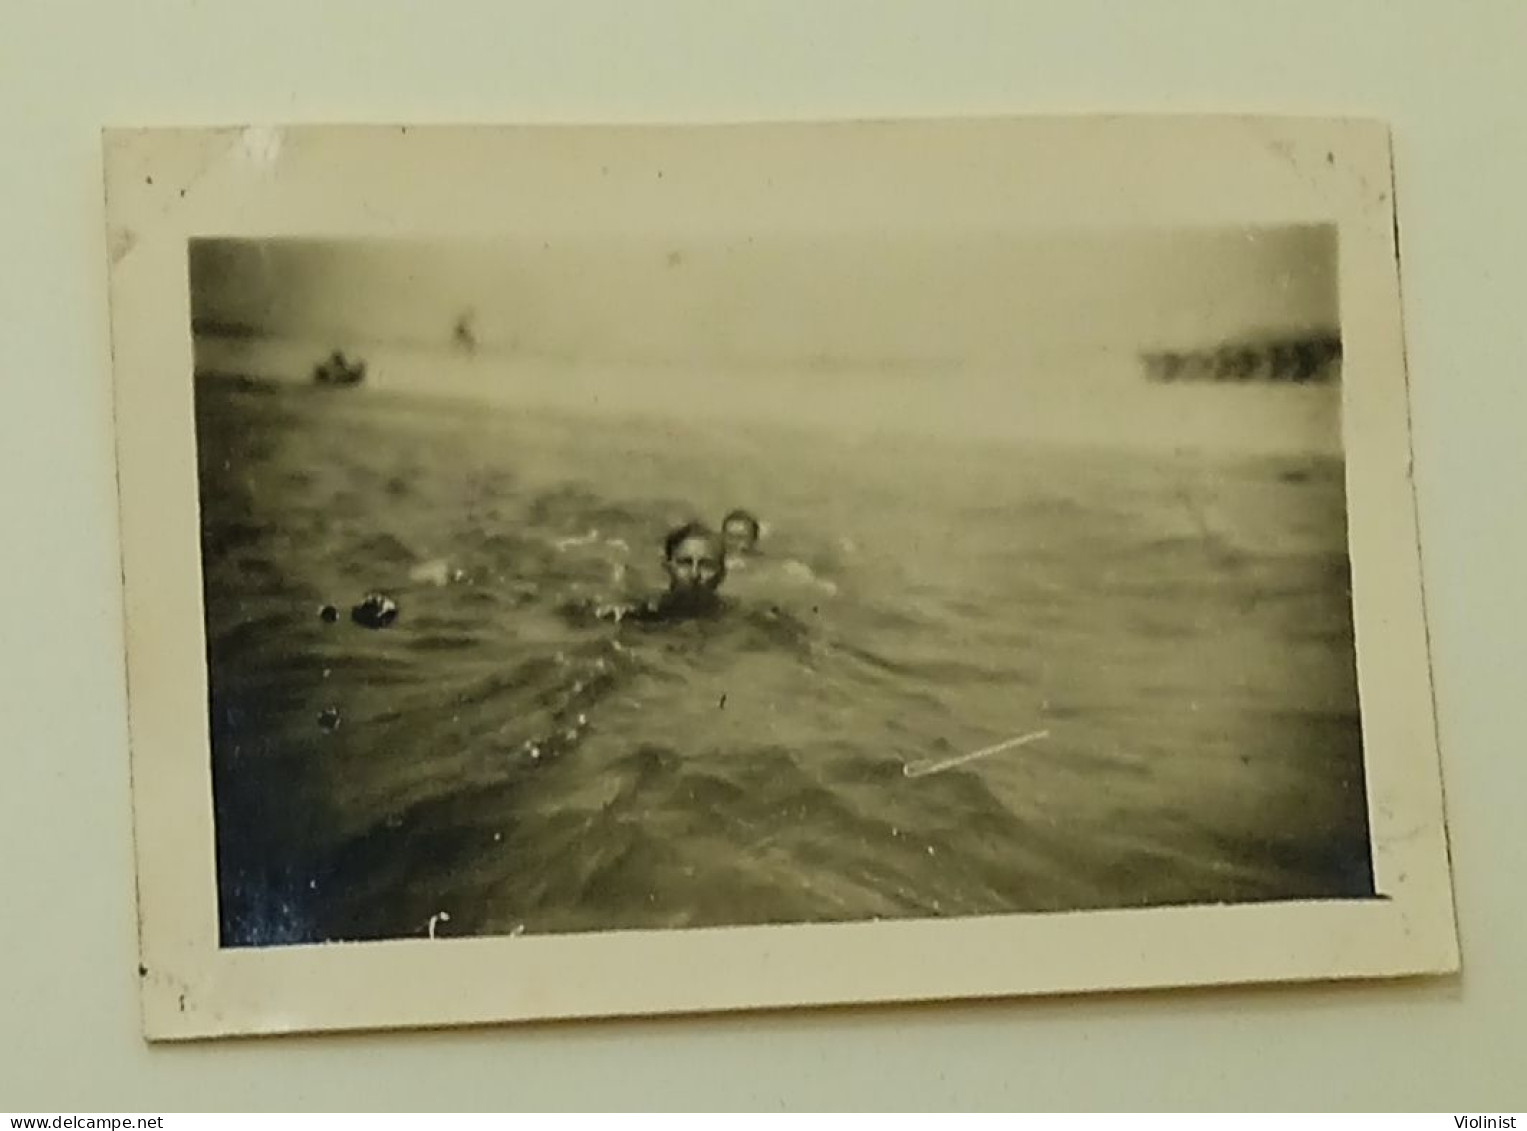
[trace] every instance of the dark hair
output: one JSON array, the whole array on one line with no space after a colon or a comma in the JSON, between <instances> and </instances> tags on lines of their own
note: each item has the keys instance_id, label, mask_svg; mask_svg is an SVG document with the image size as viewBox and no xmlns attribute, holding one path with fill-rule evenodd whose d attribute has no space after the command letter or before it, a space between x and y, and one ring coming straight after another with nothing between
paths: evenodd
<instances>
[{"instance_id":1,"label":"dark hair","mask_svg":"<svg viewBox=\"0 0 1527 1131\"><path fill-rule=\"evenodd\" d=\"M664 541L664 559L671 559L678 548L686 539L698 536L714 540L718 537L705 523L697 521L690 521L670 531Z\"/></svg>"},{"instance_id":2,"label":"dark hair","mask_svg":"<svg viewBox=\"0 0 1527 1131\"><path fill-rule=\"evenodd\" d=\"M735 521L745 522L749 526L752 538L756 541L761 535L761 526L759 521L751 512L739 508L728 513L722 521L722 528Z\"/></svg>"}]
</instances>

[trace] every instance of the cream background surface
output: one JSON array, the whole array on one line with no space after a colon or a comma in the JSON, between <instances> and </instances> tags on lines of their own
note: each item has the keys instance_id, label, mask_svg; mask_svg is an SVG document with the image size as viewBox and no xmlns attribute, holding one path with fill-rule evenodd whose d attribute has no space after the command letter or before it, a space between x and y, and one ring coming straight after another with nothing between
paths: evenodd
<instances>
[{"instance_id":1,"label":"cream background surface","mask_svg":"<svg viewBox=\"0 0 1527 1131\"><path fill-rule=\"evenodd\" d=\"M1514 803L1527 793L1519 737L1527 723L1520 587L1527 537L1514 504L1525 472L1517 379L1527 326L1522 319L1527 82L1514 58L1527 38L1527 10L1506 2L1450 11L1421 3L899 4L442 4L428 17L400 4L144 4L137 10L11 1L0 46L0 127L7 144L1 272L0 573L10 595L0 719L10 773L0 801L0 849L6 891L0 1000L0 1109L49 1111L295 1108L748 1107L1357 1107L1487 1111L1524 1107L1523 873L1527 849ZM1405 985L1221 991L953 1006L146 1047L139 1032L98 127L108 125L321 121L629 121L920 116L1093 110L1339 114L1385 117L1394 124L1422 533L1465 974L1460 979Z\"/></svg>"}]
</instances>

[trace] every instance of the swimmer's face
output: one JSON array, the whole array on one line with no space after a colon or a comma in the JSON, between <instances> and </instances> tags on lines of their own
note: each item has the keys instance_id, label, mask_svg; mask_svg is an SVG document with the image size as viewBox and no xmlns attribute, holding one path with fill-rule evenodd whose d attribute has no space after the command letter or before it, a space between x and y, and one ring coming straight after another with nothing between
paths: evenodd
<instances>
[{"instance_id":1,"label":"swimmer's face","mask_svg":"<svg viewBox=\"0 0 1527 1131\"><path fill-rule=\"evenodd\" d=\"M664 562L674 591L713 592L719 587L724 576L723 551L719 540L712 536L696 534L683 539Z\"/></svg>"},{"instance_id":2,"label":"swimmer's face","mask_svg":"<svg viewBox=\"0 0 1527 1131\"><path fill-rule=\"evenodd\" d=\"M744 554L750 552L756 544L757 540L752 524L745 519L735 518L725 522L721 530L725 551L729 554Z\"/></svg>"}]
</instances>

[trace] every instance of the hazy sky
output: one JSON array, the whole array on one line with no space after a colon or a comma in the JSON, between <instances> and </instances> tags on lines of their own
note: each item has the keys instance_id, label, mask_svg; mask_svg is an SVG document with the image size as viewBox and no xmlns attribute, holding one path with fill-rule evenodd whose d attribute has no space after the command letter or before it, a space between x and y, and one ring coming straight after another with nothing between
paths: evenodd
<instances>
[{"instance_id":1,"label":"hazy sky","mask_svg":"<svg viewBox=\"0 0 1527 1131\"><path fill-rule=\"evenodd\" d=\"M738 411L842 423L917 421L947 430L1088 437L1143 436L1158 444L1201 436L1234 446L1324 449L1333 443L1335 400L1330 390L1250 388L1175 392L1143 382L1133 358L1141 347L1206 347L1243 334L1337 329L1336 235L1329 227L1242 230L1098 231L978 236L904 233L879 239L760 233L726 242L672 240L464 244L396 242L202 241L191 248L193 316L201 323L235 324L267 337L355 349L376 360L388 355L383 342L428 351L451 348L454 325L467 314L479 347L473 364L396 363L372 367L380 385L572 406L666 404L700 415Z\"/></svg>"},{"instance_id":2,"label":"hazy sky","mask_svg":"<svg viewBox=\"0 0 1527 1131\"><path fill-rule=\"evenodd\" d=\"M1327 228L1238 231L1104 232L973 238L826 239L778 235L699 245L673 241L454 246L406 243L218 242L193 249L194 316L243 323L274 335L448 344L455 319L470 310L482 345L530 355L593 361L788 362L826 356L851 361L987 363L1098 345L1195 344L1264 328L1335 328L1334 238Z\"/></svg>"}]
</instances>

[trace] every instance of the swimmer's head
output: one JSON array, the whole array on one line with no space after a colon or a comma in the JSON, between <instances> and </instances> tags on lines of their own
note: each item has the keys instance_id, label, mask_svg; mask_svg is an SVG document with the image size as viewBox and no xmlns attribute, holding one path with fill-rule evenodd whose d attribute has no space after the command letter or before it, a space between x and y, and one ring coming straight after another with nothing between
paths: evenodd
<instances>
[{"instance_id":1,"label":"swimmer's head","mask_svg":"<svg viewBox=\"0 0 1527 1131\"><path fill-rule=\"evenodd\" d=\"M744 554L753 550L760 538L761 528L758 519L747 510L737 509L726 515L721 525L721 535L725 551L729 554Z\"/></svg>"},{"instance_id":2,"label":"swimmer's head","mask_svg":"<svg viewBox=\"0 0 1527 1131\"><path fill-rule=\"evenodd\" d=\"M714 593L727 575L722 538L702 523L692 522L679 527L669 533L664 544L664 564L670 580L670 592L691 594Z\"/></svg>"}]
</instances>

